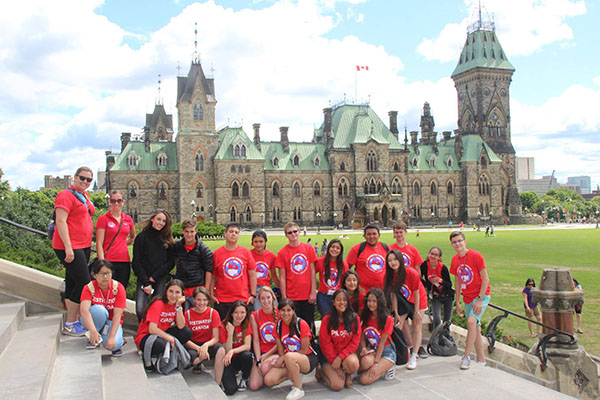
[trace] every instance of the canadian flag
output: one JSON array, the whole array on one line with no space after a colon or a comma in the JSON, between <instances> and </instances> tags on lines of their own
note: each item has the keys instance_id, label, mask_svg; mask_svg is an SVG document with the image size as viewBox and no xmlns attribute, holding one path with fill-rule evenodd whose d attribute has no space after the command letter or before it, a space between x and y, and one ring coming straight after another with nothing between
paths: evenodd
<instances>
[{"instance_id":1,"label":"canadian flag","mask_svg":"<svg viewBox=\"0 0 600 400\"><path fill-rule=\"evenodd\" d=\"M356 68L357 71L359 71L363 70L368 71L369 69L369 67L367 66L361 66L357 65Z\"/></svg>"}]
</instances>

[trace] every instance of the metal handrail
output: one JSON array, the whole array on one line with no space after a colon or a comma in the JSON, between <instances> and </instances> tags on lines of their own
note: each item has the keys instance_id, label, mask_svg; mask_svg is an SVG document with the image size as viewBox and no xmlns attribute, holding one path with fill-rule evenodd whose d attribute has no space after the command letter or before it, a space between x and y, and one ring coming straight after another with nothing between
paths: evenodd
<instances>
[{"instance_id":1,"label":"metal handrail","mask_svg":"<svg viewBox=\"0 0 600 400\"><path fill-rule=\"evenodd\" d=\"M552 331L555 333L547 334L541 338L536 349L535 355L541 360L541 370L544 371L547 367L547 360L546 345L550 343L565 345L573 345L577 343L577 339L574 335L556 328L528 318L499 306L489 303L488 306L503 312L505 314L496 316L489 324L486 330L485 337L489 340L488 351L490 354L494 351L496 340L496 333L497 325L504 319L511 315L543 327ZM569 341L561 340L561 335L569 337Z\"/></svg>"}]
</instances>

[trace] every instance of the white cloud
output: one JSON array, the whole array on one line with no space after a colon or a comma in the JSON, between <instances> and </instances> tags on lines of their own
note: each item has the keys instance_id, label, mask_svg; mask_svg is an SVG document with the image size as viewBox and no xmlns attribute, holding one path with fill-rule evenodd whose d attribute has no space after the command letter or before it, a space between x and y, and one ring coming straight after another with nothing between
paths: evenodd
<instances>
[{"instance_id":1,"label":"white cloud","mask_svg":"<svg viewBox=\"0 0 600 400\"><path fill-rule=\"evenodd\" d=\"M581 0L488 0L485 4L486 8L482 14L483 18L493 17L498 35L504 50L510 56L531 54L546 45L556 42L564 44L574 39L571 27L564 21L568 18L586 14L585 2ZM458 23L448 23L435 39L425 38L417 48L417 52L429 60L437 60L443 62L456 61L464 42L464 34L468 25L477 21L478 2L474 0L464 0L470 15Z\"/></svg>"}]
</instances>

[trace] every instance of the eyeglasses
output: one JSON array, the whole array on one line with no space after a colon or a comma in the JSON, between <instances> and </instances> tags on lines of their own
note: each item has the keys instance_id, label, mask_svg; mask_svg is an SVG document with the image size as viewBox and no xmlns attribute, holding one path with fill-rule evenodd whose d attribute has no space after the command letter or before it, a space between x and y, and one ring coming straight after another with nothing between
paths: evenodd
<instances>
[{"instance_id":1,"label":"eyeglasses","mask_svg":"<svg viewBox=\"0 0 600 400\"><path fill-rule=\"evenodd\" d=\"M294 230L286 232L286 235L297 234L299 233L299 230Z\"/></svg>"},{"instance_id":2,"label":"eyeglasses","mask_svg":"<svg viewBox=\"0 0 600 400\"><path fill-rule=\"evenodd\" d=\"M459 239L461 240L456 240L451 242L452 245L454 245L458 244L465 241L463 240L465 239Z\"/></svg>"},{"instance_id":3,"label":"eyeglasses","mask_svg":"<svg viewBox=\"0 0 600 400\"><path fill-rule=\"evenodd\" d=\"M91 183L93 180L93 178L89 178L78 175L78 179L79 178L81 182L86 181L89 183Z\"/></svg>"},{"instance_id":4,"label":"eyeglasses","mask_svg":"<svg viewBox=\"0 0 600 400\"><path fill-rule=\"evenodd\" d=\"M95 274L102 277L108 277L112 275L112 272L100 272L102 273L98 272L100 273Z\"/></svg>"},{"instance_id":5,"label":"eyeglasses","mask_svg":"<svg viewBox=\"0 0 600 400\"><path fill-rule=\"evenodd\" d=\"M121 199L111 199L109 200L111 204L115 204L119 203L119 204L123 202L125 200Z\"/></svg>"}]
</instances>

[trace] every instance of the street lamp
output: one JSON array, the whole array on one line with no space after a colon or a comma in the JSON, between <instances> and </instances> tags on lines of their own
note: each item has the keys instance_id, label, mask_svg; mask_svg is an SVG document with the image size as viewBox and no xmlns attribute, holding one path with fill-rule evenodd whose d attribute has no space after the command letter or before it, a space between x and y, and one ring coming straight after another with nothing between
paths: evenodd
<instances>
[{"instance_id":1,"label":"street lamp","mask_svg":"<svg viewBox=\"0 0 600 400\"><path fill-rule=\"evenodd\" d=\"M435 222L434 217L435 219L435 213L433 212L431 212L432 224L432 228L435 229Z\"/></svg>"},{"instance_id":2,"label":"street lamp","mask_svg":"<svg viewBox=\"0 0 600 400\"><path fill-rule=\"evenodd\" d=\"M599 219L598 221L600 211L596 210L595 214L596 218L596 224L595 228L598 229L599 227Z\"/></svg>"},{"instance_id":3,"label":"street lamp","mask_svg":"<svg viewBox=\"0 0 600 400\"><path fill-rule=\"evenodd\" d=\"M262 226L264 230L265 222L265 213L263 212L261 212L260 215L262 219L262 225L264 226Z\"/></svg>"},{"instance_id":4,"label":"street lamp","mask_svg":"<svg viewBox=\"0 0 600 400\"><path fill-rule=\"evenodd\" d=\"M336 227L336 223L337 213L334 212L333 215L333 222L334 228Z\"/></svg>"},{"instance_id":5,"label":"street lamp","mask_svg":"<svg viewBox=\"0 0 600 400\"><path fill-rule=\"evenodd\" d=\"M196 206L196 204L195 200L192 200L190 203L191 208L192 210L191 217L193 220L196 216L195 210Z\"/></svg>"},{"instance_id":6,"label":"street lamp","mask_svg":"<svg viewBox=\"0 0 600 400\"><path fill-rule=\"evenodd\" d=\"M320 229L321 217L321 213L319 212L317 212L316 217L317 217L318 227L317 235L320 235Z\"/></svg>"},{"instance_id":7,"label":"street lamp","mask_svg":"<svg viewBox=\"0 0 600 400\"><path fill-rule=\"evenodd\" d=\"M478 222L477 231L480 231L481 219L482 216L481 211L478 210L477 213L478 218Z\"/></svg>"}]
</instances>

